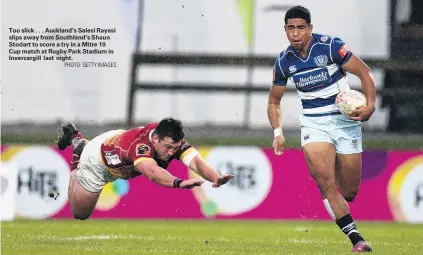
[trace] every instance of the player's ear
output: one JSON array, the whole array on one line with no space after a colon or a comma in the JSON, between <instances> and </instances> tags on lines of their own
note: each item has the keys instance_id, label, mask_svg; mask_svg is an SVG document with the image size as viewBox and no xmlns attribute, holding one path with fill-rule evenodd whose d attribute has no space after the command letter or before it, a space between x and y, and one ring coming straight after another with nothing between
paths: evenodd
<instances>
[{"instance_id":1,"label":"player's ear","mask_svg":"<svg viewBox=\"0 0 423 255\"><path fill-rule=\"evenodd\" d=\"M313 30L313 24L309 24L310 28L310 32L314 31Z\"/></svg>"},{"instance_id":2,"label":"player's ear","mask_svg":"<svg viewBox=\"0 0 423 255\"><path fill-rule=\"evenodd\" d=\"M153 141L155 142L153 143L158 143L160 139L158 134L153 134L151 138L152 140Z\"/></svg>"}]
</instances>

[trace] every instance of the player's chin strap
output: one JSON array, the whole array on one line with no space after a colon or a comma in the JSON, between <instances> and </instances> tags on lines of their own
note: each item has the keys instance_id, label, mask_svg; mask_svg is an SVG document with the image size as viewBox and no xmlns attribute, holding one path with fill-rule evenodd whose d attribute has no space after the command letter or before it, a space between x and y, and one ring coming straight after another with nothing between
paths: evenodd
<instances>
[{"instance_id":1,"label":"player's chin strap","mask_svg":"<svg viewBox=\"0 0 423 255\"><path fill-rule=\"evenodd\" d=\"M173 183L173 187L175 188L179 188L181 183L182 183L183 180L179 178L176 178Z\"/></svg>"}]
</instances>

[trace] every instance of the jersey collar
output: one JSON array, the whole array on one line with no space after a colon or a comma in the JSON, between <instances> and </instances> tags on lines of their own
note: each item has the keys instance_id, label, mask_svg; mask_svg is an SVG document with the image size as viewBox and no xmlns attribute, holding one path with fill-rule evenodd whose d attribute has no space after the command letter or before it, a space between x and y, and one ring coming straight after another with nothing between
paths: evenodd
<instances>
[{"instance_id":1,"label":"jersey collar","mask_svg":"<svg viewBox=\"0 0 423 255\"><path fill-rule=\"evenodd\" d=\"M149 141L152 142L152 135L155 130L156 129L154 129L150 131L149 134Z\"/></svg>"},{"instance_id":2,"label":"jersey collar","mask_svg":"<svg viewBox=\"0 0 423 255\"><path fill-rule=\"evenodd\" d=\"M315 44L316 40L315 35L314 37L314 33L312 33L312 39L308 47L306 57L303 57L295 51L295 50L292 46L292 45L289 46L287 50L287 52L291 52L291 54L293 54L297 57L301 59L307 59L310 53L310 51L311 47Z\"/></svg>"}]
</instances>

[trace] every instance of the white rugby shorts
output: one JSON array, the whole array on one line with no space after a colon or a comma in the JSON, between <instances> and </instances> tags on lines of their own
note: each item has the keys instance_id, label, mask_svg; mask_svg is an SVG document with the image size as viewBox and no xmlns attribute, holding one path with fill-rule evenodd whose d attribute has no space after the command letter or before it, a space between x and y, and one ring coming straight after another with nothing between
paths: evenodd
<instances>
[{"instance_id":1,"label":"white rugby shorts","mask_svg":"<svg viewBox=\"0 0 423 255\"><path fill-rule=\"evenodd\" d=\"M96 193L101 191L108 182L112 182L117 179L117 178L110 173L107 168L104 164L101 157L101 151L100 151L102 143L107 139L116 135L122 132L121 130L113 130L102 134L89 141L83 150L80 159L77 169L75 169L78 182L88 191Z\"/></svg>"},{"instance_id":2,"label":"white rugby shorts","mask_svg":"<svg viewBox=\"0 0 423 255\"><path fill-rule=\"evenodd\" d=\"M333 115L317 117L307 117L302 115L300 116L301 130L301 144L303 148L307 143L318 142L325 142L332 143L335 147L337 153L342 154L362 153L362 137L361 122L355 121L348 118L342 114L336 114L338 115Z\"/></svg>"}]
</instances>

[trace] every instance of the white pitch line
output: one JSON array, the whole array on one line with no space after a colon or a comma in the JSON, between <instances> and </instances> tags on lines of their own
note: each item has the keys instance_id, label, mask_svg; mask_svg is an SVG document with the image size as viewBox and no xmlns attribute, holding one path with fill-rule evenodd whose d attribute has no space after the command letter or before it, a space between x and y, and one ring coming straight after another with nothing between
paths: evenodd
<instances>
[{"instance_id":1,"label":"white pitch line","mask_svg":"<svg viewBox=\"0 0 423 255\"><path fill-rule=\"evenodd\" d=\"M190 239L184 239L184 238L168 236L159 238L155 237L146 236L124 235L116 235L113 234L109 235L85 235L69 237L46 235L34 235L35 238L40 239L46 240L69 241L99 240L127 239L149 241L185 241ZM277 243L310 244L343 244L350 243L346 240L322 240L299 238L278 239L273 240ZM374 242L373 245L396 246L400 247L409 246L421 246L414 243L382 242ZM234 239L230 238L219 237L213 240L219 242L242 242L246 241L245 239L239 238ZM264 243L267 241L260 239L247 239L248 243Z\"/></svg>"},{"instance_id":2,"label":"white pitch line","mask_svg":"<svg viewBox=\"0 0 423 255\"><path fill-rule=\"evenodd\" d=\"M100 240L115 239L119 239L119 236L115 235L95 235L91 236L80 236L64 238L62 239L73 240Z\"/></svg>"}]
</instances>

